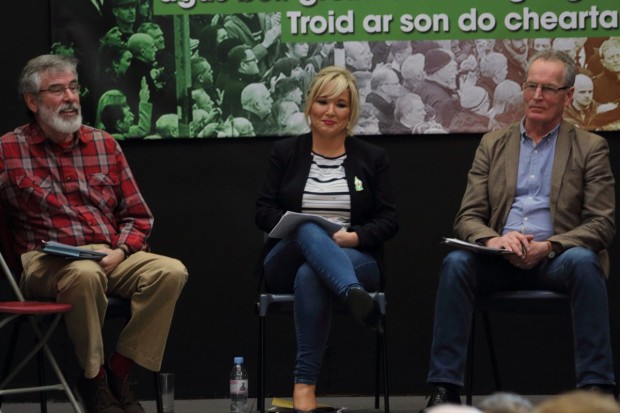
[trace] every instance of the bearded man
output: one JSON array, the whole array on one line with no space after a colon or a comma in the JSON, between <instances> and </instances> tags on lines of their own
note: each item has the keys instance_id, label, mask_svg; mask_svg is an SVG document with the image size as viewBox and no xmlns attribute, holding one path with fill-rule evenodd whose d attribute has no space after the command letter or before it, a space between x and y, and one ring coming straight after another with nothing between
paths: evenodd
<instances>
[{"instance_id":1,"label":"bearded man","mask_svg":"<svg viewBox=\"0 0 620 413\"><path fill-rule=\"evenodd\" d=\"M65 316L65 323L82 371L76 386L85 409L88 413L144 413L131 388L130 370L134 363L153 371L159 371L175 306L188 275L185 266L178 260L148 252L147 240L153 224L153 217L140 192L120 147L113 137L103 131L82 125L77 66L75 58L59 55L43 55L30 60L24 68L19 80L19 93L25 103L32 122L0 137L0 202L6 213L14 241L14 253L20 255L23 268L20 287L27 298L47 298L74 305ZM101 329L110 295L131 299L132 317L120 333L115 349L105 358ZM40 241L54 241L104 253L102 260L69 260L40 251Z\"/></svg>"}]
</instances>

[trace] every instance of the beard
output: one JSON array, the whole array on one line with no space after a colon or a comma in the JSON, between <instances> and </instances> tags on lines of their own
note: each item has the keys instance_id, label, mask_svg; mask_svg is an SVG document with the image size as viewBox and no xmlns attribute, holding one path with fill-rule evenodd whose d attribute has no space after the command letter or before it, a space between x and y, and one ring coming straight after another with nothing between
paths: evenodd
<instances>
[{"instance_id":1,"label":"beard","mask_svg":"<svg viewBox=\"0 0 620 413\"><path fill-rule=\"evenodd\" d=\"M79 104L64 103L55 110L47 105L43 104L39 106L39 114L41 121L47 124L57 132L69 134L76 132L82 124L81 108ZM60 115L63 110L75 110L76 114L72 119L68 120L63 119Z\"/></svg>"}]
</instances>

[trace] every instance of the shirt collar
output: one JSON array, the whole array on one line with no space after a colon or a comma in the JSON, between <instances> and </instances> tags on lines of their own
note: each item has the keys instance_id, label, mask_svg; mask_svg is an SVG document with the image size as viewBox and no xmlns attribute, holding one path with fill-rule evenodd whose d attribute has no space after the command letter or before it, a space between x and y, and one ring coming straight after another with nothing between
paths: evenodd
<instances>
[{"instance_id":1,"label":"shirt collar","mask_svg":"<svg viewBox=\"0 0 620 413\"><path fill-rule=\"evenodd\" d=\"M30 144L36 145L41 144L48 140L44 133L40 127L37 122L31 122L28 126L28 133L26 133L27 138ZM92 130L91 130L83 125L77 130L77 136L81 143L85 144L92 140Z\"/></svg>"},{"instance_id":2,"label":"shirt collar","mask_svg":"<svg viewBox=\"0 0 620 413\"><path fill-rule=\"evenodd\" d=\"M555 127L546 134L541 140L541 142L553 139L558 136L560 126L559 122ZM521 141L523 142L527 139L531 139L527 136L527 132L524 127L525 117L524 117L520 123L520 131Z\"/></svg>"}]
</instances>

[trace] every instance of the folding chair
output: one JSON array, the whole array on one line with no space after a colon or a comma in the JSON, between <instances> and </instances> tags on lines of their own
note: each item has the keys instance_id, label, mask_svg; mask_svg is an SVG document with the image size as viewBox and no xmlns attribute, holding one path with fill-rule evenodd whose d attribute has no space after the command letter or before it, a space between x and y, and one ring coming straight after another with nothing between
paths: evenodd
<instances>
[{"instance_id":1,"label":"folding chair","mask_svg":"<svg viewBox=\"0 0 620 413\"><path fill-rule=\"evenodd\" d=\"M257 412L265 413L265 389L266 371L265 367L266 363L266 317L270 309L273 311L281 310L286 305L290 306L294 301L294 294L283 294L261 293L256 304L257 314L259 318L258 365L258 375ZM389 413L389 396L387 362L387 347L385 318L386 314L386 300L385 293L381 292L372 292L370 294L380 310L383 333L376 333L376 361L375 365L376 369L375 378L375 409L379 409L380 390L383 386L384 408L384 412Z\"/></svg>"},{"instance_id":2,"label":"folding chair","mask_svg":"<svg viewBox=\"0 0 620 413\"><path fill-rule=\"evenodd\" d=\"M20 310L23 316L26 307L36 315L44 315L56 314L52 320L45 336L45 341L41 346L44 352L49 353L48 360L51 356L50 363L57 375L61 375L62 379L59 378L62 384L67 385L64 378L45 343L61 319L62 313L70 310L71 305L46 301L42 302L34 302L28 301L31 305L13 305L6 308L9 313ZM22 302L26 302L13 276L13 271L19 271L20 265L15 255L8 252L5 259L1 252L8 251L14 243L8 227L8 222L4 209L0 204L0 262L2 269L16 296ZM131 317L131 303L129 299L118 297L109 297L106 313L106 319L123 318L127 323ZM10 362L14 353L18 334L17 326L12 336L5 365L4 379L0 386L0 407L2 402L2 395L14 393L9 391L3 392L4 387L9 383L16 373L12 373L10 377L7 375L10 368ZM163 406L158 378L159 372L152 372L154 386L156 407L158 413L163 413ZM50 389L56 389L56 387L44 385L45 372L44 363L38 362L39 387L33 388L32 392ZM40 408L42 413L47 412L47 399L43 391L40 395ZM78 404L74 405L75 399L67 386L69 400L77 412L82 412ZM34 317L30 317L30 324L38 329ZM18 366L14 370L20 371L24 366ZM10 321L9 319L4 324L0 324L0 328ZM5 312L0 306L0 314ZM18 318L15 314L11 319ZM38 352L34 351L33 357ZM41 337L38 342L41 343ZM24 365L32 356L30 356Z\"/></svg>"},{"instance_id":3,"label":"folding chair","mask_svg":"<svg viewBox=\"0 0 620 413\"><path fill-rule=\"evenodd\" d=\"M0 266L3 273L18 301L10 301L0 302L0 314L4 315L0 323L0 329L20 317L26 317L36 338L36 343L22 361L18 363L12 371L5 371L0 384L0 397L5 395L36 392L42 392L54 390L64 391L74 411L78 413L82 411L54 357L47 343L64 313L71 310L72 306L68 304L29 301L25 300L2 254L0 252ZM32 358L41 352L44 354L52 368L58 381L58 384L42 385L29 387L9 388L8 386L16 376L27 364ZM42 332L36 318L42 315L53 315L53 320L49 325L46 331Z\"/></svg>"}]
</instances>

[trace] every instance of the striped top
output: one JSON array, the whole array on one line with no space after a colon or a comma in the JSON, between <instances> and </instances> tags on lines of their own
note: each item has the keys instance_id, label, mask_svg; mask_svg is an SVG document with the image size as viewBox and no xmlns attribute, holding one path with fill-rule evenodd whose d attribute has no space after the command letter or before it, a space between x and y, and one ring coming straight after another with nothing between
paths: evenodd
<instances>
[{"instance_id":1,"label":"striped top","mask_svg":"<svg viewBox=\"0 0 620 413\"><path fill-rule=\"evenodd\" d=\"M302 199L302 212L319 215L331 221L338 222L344 227L349 227L351 219L351 201L343 163L346 158L346 153L336 158L328 158L312 152L313 158L307 182L306 183Z\"/></svg>"}]
</instances>

